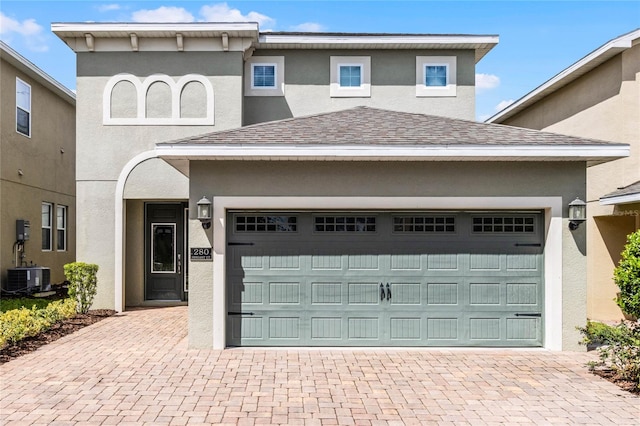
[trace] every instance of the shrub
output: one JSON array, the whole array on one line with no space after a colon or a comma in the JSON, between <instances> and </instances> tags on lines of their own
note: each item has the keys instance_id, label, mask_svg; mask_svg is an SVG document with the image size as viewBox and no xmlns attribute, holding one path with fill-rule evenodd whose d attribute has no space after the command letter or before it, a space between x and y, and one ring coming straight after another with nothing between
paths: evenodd
<instances>
[{"instance_id":1,"label":"shrub","mask_svg":"<svg viewBox=\"0 0 640 426\"><path fill-rule=\"evenodd\" d=\"M97 272L99 268L97 264L90 264L82 262L75 262L64 265L64 272L65 276L69 282L69 296L78 301L78 312L87 314L92 304L97 291Z\"/></svg>"},{"instance_id":2,"label":"shrub","mask_svg":"<svg viewBox=\"0 0 640 426\"><path fill-rule=\"evenodd\" d=\"M600 361L588 363L592 370L598 368L612 370L620 379L631 382L635 386L636 390L640 390L640 322L622 322L615 326L609 326L605 324L594 322L588 322L586 327L578 330L585 336L582 343L600 345L598 349Z\"/></svg>"},{"instance_id":3,"label":"shrub","mask_svg":"<svg viewBox=\"0 0 640 426\"><path fill-rule=\"evenodd\" d=\"M619 263L614 272L614 281L619 288L620 292L616 299L616 302L623 312L636 318L640 318L640 229L628 236L626 245Z\"/></svg>"},{"instance_id":4,"label":"shrub","mask_svg":"<svg viewBox=\"0 0 640 426\"><path fill-rule=\"evenodd\" d=\"M28 337L34 336L48 329L57 322L63 319L73 317L76 313L76 301L70 298L52 302L45 307L39 310L35 305L30 308L22 307L18 309L13 309L0 314L0 348L9 343L14 343Z\"/></svg>"}]
</instances>

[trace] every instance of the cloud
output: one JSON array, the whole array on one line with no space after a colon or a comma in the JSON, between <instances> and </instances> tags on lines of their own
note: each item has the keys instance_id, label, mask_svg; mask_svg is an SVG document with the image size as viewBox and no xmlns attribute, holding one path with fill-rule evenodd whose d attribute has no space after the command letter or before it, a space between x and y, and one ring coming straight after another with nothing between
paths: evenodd
<instances>
[{"instance_id":1,"label":"cloud","mask_svg":"<svg viewBox=\"0 0 640 426\"><path fill-rule=\"evenodd\" d=\"M205 21L216 22L257 22L260 26L275 25L275 19L257 12L252 11L244 15L237 9L230 8L227 3L220 3L216 4L203 6L200 10L200 14L204 19Z\"/></svg>"},{"instance_id":2,"label":"cloud","mask_svg":"<svg viewBox=\"0 0 640 426\"><path fill-rule=\"evenodd\" d=\"M326 27L321 24L312 22L307 22L291 27L291 31L304 32L322 32L326 30Z\"/></svg>"},{"instance_id":3,"label":"cloud","mask_svg":"<svg viewBox=\"0 0 640 426\"><path fill-rule=\"evenodd\" d=\"M497 112L501 111L505 108L512 104L515 101L512 99L508 99L510 100L505 100L501 101L497 106L496 104L495 111Z\"/></svg>"},{"instance_id":4,"label":"cloud","mask_svg":"<svg viewBox=\"0 0 640 426\"><path fill-rule=\"evenodd\" d=\"M163 6L153 10L140 10L132 13L132 21L137 22L194 22L195 19L193 15L184 8L176 7L167 7Z\"/></svg>"},{"instance_id":5,"label":"cloud","mask_svg":"<svg viewBox=\"0 0 640 426\"><path fill-rule=\"evenodd\" d=\"M122 7L118 4L105 4L97 6L98 11L102 13L110 11L120 10L121 8Z\"/></svg>"},{"instance_id":6,"label":"cloud","mask_svg":"<svg viewBox=\"0 0 640 426\"><path fill-rule=\"evenodd\" d=\"M500 85L500 81L499 77L495 75L479 73L475 75L476 92L480 92L493 89Z\"/></svg>"},{"instance_id":7,"label":"cloud","mask_svg":"<svg viewBox=\"0 0 640 426\"><path fill-rule=\"evenodd\" d=\"M23 37L23 40L29 50L40 52L47 51L49 48L46 43L46 38L43 27L38 24L34 19L27 19L21 22L7 16L0 12L0 33L3 37L3 39L11 39L12 34L17 34Z\"/></svg>"}]
</instances>

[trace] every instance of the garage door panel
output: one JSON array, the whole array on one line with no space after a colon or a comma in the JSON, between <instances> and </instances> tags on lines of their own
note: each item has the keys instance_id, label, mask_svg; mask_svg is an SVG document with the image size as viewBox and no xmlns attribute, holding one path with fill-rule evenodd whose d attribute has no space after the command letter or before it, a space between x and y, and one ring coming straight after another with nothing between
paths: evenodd
<instances>
[{"instance_id":1,"label":"garage door panel","mask_svg":"<svg viewBox=\"0 0 640 426\"><path fill-rule=\"evenodd\" d=\"M542 346L543 273L542 236L541 229L525 235L493 231L502 229L499 222L520 215L496 214L481 224L482 232L472 232L474 213L455 213L454 233L394 232L394 213L364 214L366 218L376 217L375 232L338 232L324 214L321 232L315 230L314 213L295 213L297 220L295 233L230 233L228 237L235 242L228 249L228 344L262 346ZM403 223L402 228L426 230L421 224ZM534 223L542 223L542 214L522 214L534 218ZM350 214L342 215L347 221Z\"/></svg>"}]
</instances>

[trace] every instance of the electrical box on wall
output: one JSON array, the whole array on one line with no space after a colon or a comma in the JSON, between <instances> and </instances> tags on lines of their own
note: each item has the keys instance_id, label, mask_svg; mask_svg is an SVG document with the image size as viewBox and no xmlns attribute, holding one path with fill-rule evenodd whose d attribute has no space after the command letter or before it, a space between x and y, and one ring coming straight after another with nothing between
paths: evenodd
<instances>
[{"instance_id":1,"label":"electrical box on wall","mask_svg":"<svg viewBox=\"0 0 640 426\"><path fill-rule=\"evenodd\" d=\"M19 219L21 220L16 220L16 240L19 241L28 241L30 236L30 222L27 220L23 220Z\"/></svg>"}]
</instances>

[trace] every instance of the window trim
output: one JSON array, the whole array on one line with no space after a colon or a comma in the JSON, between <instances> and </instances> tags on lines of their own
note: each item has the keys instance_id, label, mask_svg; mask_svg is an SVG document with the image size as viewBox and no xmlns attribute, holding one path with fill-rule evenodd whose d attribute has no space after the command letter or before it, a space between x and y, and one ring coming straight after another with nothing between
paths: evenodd
<instances>
[{"instance_id":1,"label":"window trim","mask_svg":"<svg viewBox=\"0 0 640 426\"><path fill-rule=\"evenodd\" d=\"M284 56L253 56L246 60L244 71L244 96L284 96L285 88L284 80L285 68L285 63ZM259 87L254 86L254 70L255 66L274 66L275 87Z\"/></svg>"},{"instance_id":2,"label":"window trim","mask_svg":"<svg viewBox=\"0 0 640 426\"><path fill-rule=\"evenodd\" d=\"M47 225L42 221L43 217L41 215L41 239L42 241L41 248L43 252L49 252L53 251L53 208L54 204L49 202L42 202L41 205L43 210L45 206L48 206L49 211L48 212L48 218L49 220ZM49 230L48 247L49 248L45 248L44 244L45 242L44 231L48 229Z\"/></svg>"},{"instance_id":3,"label":"window trim","mask_svg":"<svg viewBox=\"0 0 640 426\"><path fill-rule=\"evenodd\" d=\"M371 56L330 56L330 97L371 97ZM343 66L359 66L361 70L361 79L360 86L340 86L340 68Z\"/></svg>"},{"instance_id":4,"label":"window trim","mask_svg":"<svg viewBox=\"0 0 640 426\"><path fill-rule=\"evenodd\" d=\"M68 239L68 206L64 205L56 205L56 251L62 252L66 252L68 249L67 243ZM64 211L63 218L63 224L61 227L58 221L60 211ZM62 248L59 246L62 242Z\"/></svg>"},{"instance_id":5,"label":"window trim","mask_svg":"<svg viewBox=\"0 0 640 426\"><path fill-rule=\"evenodd\" d=\"M31 138L32 130L32 89L31 85L26 82L18 77L16 77L16 101L15 99L16 107L16 131L17 133L26 137ZM29 90L28 97L29 95L29 108L28 110L18 105L18 82L25 85ZM18 128L18 108L28 114L28 134L21 132Z\"/></svg>"},{"instance_id":6,"label":"window trim","mask_svg":"<svg viewBox=\"0 0 640 426\"><path fill-rule=\"evenodd\" d=\"M455 97L457 93L457 56L416 56L416 97ZM445 66L447 71L447 81L445 86L426 86L426 70L428 66Z\"/></svg>"}]
</instances>

